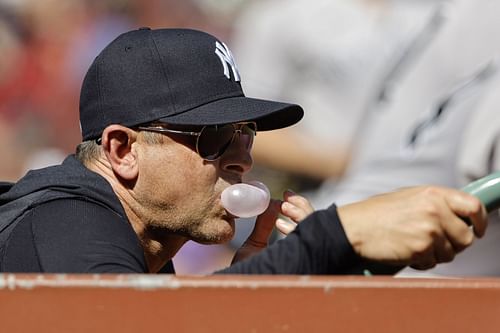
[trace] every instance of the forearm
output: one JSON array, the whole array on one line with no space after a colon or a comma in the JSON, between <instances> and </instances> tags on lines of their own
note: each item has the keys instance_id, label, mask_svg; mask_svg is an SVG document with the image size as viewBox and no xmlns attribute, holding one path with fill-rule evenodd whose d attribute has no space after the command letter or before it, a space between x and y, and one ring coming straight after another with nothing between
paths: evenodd
<instances>
[{"instance_id":1,"label":"forearm","mask_svg":"<svg viewBox=\"0 0 500 333\"><path fill-rule=\"evenodd\" d=\"M242 261L216 273L229 274L302 274L306 275L313 274L342 274L347 268L358 263L360 259L354 252L346 237L336 211L336 207L332 206L327 210L317 211L300 223L295 230L284 239L280 240L258 254L246 260Z\"/></svg>"}]
</instances>

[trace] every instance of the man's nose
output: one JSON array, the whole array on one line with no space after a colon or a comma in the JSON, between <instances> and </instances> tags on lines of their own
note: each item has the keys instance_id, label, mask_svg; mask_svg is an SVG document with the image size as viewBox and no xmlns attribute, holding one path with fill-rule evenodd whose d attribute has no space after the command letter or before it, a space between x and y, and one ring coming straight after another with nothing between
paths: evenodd
<instances>
[{"instance_id":1,"label":"man's nose","mask_svg":"<svg viewBox=\"0 0 500 333\"><path fill-rule=\"evenodd\" d=\"M241 140L240 135L236 135L233 141L227 149L220 158L220 166L223 170L240 174L244 174L251 170L253 164L253 160L251 154L251 148L252 147L248 148L245 143Z\"/></svg>"}]
</instances>

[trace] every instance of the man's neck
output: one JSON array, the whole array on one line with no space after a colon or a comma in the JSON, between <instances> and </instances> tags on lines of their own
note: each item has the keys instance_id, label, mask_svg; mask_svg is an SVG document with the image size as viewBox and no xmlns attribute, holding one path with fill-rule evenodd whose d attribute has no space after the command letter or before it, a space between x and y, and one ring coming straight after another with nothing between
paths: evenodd
<instances>
[{"instance_id":1,"label":"man's neck","mask_svg":"<svg viewBox=\"0 0 500 333\"><path fill-rule=\"evenodd\" d=\"M153 227L148 222L149 220L144 211L127 188L117 179L107 161L103 160L102 160L87 166L90 170L99 174L109 182L113 190L123 207L127 217L131 225L140 241L143 248L147 266L150 273L156 273L173 257L187 241L185 237L170 233L168 231Z\"/></svg>"},{"instance_id":2,"label":"man's neck","mask_svg":"<svg viewBox=\"0 0 500 333\"><path fill-rule=\"evenodd\" d=\"M186 242L187 239L176 236L169 237L167 236L160 240L152 239L154 238L144 237L141 241L142 245L144 249L145 257L149 273L156 273L162 269L162 267L166 265L168 261L172 259L174 256Z\"/></svg>"},{"instance_id":3,"label":"man's neck","mask_svg":"<svg viewBox=\"0 0 500 333\"><path fill-rule=\"evenodd\" d=\"M147 219L141 218L133 208L123 196L118 195L130 222L140 241L143 248L149 273L157 273L167 262L173 258L183 245L187 242L187 238L174 234L170 233L166 230L155 228L147 224Z\"/></svg>"}]
</instances>

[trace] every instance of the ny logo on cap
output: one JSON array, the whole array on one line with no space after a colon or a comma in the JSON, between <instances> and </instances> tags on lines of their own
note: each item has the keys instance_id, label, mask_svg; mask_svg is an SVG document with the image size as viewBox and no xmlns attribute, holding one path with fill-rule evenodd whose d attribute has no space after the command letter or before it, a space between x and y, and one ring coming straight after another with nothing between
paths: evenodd
<instances>
[{"instance_id":1,"label":"ny logo on cap","mask_svg":"<svg viewBox=\"0 0 500 333\"><path fill-rule=\"evenodd\" d=\"M235 81L240 81L240 75L233 56L231 52L227 46L223 43L222 44L217 41L216 42L216 48L215 52L220 59L222 63L224 70L224 75L229 79L231 78L229 70L228 65L231 66L231 70L232 70Z\"/></svg>"}]
</instances>

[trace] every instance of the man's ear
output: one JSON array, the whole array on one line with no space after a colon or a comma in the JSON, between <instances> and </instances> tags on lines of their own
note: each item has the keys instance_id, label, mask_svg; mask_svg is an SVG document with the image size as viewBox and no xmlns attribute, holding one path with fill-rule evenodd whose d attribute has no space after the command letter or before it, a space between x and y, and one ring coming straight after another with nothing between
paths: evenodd
<instances>
[{"instance_id":1,"label":"man's ear","mask_svg":"<svg viewBox=\"0 0 500 333\"><path fill-rule=\"evenodd\" d=\"M136 142L137 136L136 132L126 127L119 125L109 125L103 132L101 145L114 173L123 179L128 181L137 179L138 173L138 160L137 151L133 147L133 143Z\"/></svg>"}]
</instances>

